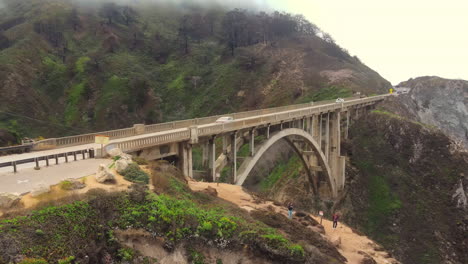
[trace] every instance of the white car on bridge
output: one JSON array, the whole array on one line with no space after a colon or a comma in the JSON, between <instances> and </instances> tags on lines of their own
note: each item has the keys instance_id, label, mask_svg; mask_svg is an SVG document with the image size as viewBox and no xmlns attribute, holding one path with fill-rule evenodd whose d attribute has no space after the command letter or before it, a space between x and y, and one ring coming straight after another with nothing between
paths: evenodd
<instances>
[{"instance_id":1,"label":"white car on bridge","mask_svg":"<svg viewBox=\"0 0 468 264\"><path fill-rule=\"evenodd\" d=\"M225 117L221 117L216 120L215 123L228 123L234 121L234 118L229 116L223 116Z\"/></svg>"},{"instance_id":2,"label":"white car on bridge","mask_svg":"<svg viewBox=\"0 0 468 264\"><path fill-rule=\"evenodd\" d=\"M337 98L336 101L336 103L344 103L345 100L341 98Z\"/></svg>"}]
</instances>

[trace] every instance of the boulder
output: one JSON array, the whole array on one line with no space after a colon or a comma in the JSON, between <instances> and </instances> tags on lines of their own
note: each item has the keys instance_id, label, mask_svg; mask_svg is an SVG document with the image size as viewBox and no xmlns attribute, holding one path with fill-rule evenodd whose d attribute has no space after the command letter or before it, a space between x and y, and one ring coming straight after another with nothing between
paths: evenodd
<instances>
[{"instance_id":1,"label":"boulder","mask_svg":"<svg viewBox=\"0 0 468 264\"><path fill-rule=\"evenodd\" d=\"M95 176L97 182L100 183L110 183L115 182L115 177L114 175L105 164L100 164L99 167L98 171Z\"/></svg>"},{"instance_id":2,"label":"boulder","mask_svg":"<svg viewBox=\"0 0 468 264\"><path fill-rule=\"evenodd\" d=\"M120 155L121 159L126 160L132 162L132 156L126 153L123 153Z\"/></svg>"},{"instance_id":3,"label":"boulder","mask_svg":"<svg viewBox=\"0 0 468 264\"><path fill-rule=\"evenodd\" d=\"M123 159L120 159L115 162L115 168L118 173L121 173L132 163L127 160Z\"/></svg>"},{"instance_id":4,"label":"boulder","mask_svg":"<svg viewBox=\"0 0 468 264\"><path fill-rule=\"evenodd\" d=\"M14 207L20 203L21 198L20 196L9 193L0 193L0 209L9 209Z\"/></svg>"},{"instance_id":5,"label":"boulder","mask_svg":"<svg viewBox=\"0 0 468 264\"><path fill-rule=\"evenodd\" d=\"M112 157L121 156L123 155L121 154L124 154L121 149L118 148L114 148L106 152Z\"/></svg>"},{"instance_id":6,"label":"boulder","mask_svg":"<svg viewBox=\"0 0 468 264\"><path fill-rule=\"evenodd\" d=\"M43 183L40 183L42 184L38 184L36 187L35 186L31 192L31 196L34 197L36 197L46 193L50 192L50 186L47 185Z\"/></svg>"}]
</instances>

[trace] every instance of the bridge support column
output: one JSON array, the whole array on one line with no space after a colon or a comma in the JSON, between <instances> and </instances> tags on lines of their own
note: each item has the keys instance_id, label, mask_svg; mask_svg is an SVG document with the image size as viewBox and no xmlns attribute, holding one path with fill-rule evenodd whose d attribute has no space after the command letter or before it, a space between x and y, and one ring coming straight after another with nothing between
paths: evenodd
<instances>
[{"instance_id":1,"label":"bridge support column","mask_svg":"<svg viewBox=\"0 0 468 264\"><path fill-rule=\"evenodd\" d=\"M345 157L341 157L341 147L340 149L341 141L341 128L340 124L341 118L341 112L333 112L331 115L330 129L331 133L330 138L330 152L329 163L332 174L332 178L333 178L336 184L337 190L338 191L342 190L344 186L345 161Z\"/></svg>"},{"instance_id":2,"label":"bridge support column","mask_svg":"<svg viewBox=\"0 0 468 264\"><path fill-rule=\"evenodd\" d=\"M324 115L320 114L319 123L319 141L318 141L320 149L322 149L322 143L323 127L323 116Z\"/></svg>"},{"instance_id":3,"label":"bridge support column","mask_svg":"<svg viewBox=\"0 0 468 264\"><path fill-rule=\"evenodd\" d=\"M225 135L222 137L223 145L223 154L225 154L226 156L228 147L229 142L228 141L229 139L227 135Z\"/></svg>"},{"instance_id":4,"label":"bridge support column","mask_svg":"<svg viewBox=\"0 0 468 264\"><path fill-rule=\"evenodd\" d=\"M327 114L326 123L326 127L325 144L325 156L327 160L329 160L330 148L330 113Z\"/></svg>"},{"instance_id":5,"label":"bridge support column","mask_svg":"<svg viewBox=\"0 0 468 264\"><path fill-rule=\"evenodd\" d=\"M209 142L204 142L201 147L202 147L202 166L205 168L209 167Z\"/></svg>"},{"instance_id":6,"label":"bridge support column","mask_svg":"<svg viewBox=\"0 0 468 264\"><path fill-rule=\"evenodd\" d=\"M215 180L216 182L216 164L215 166L216 158L216 150L215 141L215 137L212 137L209 141L209 163L210 175L214 183Z\"/></svg>"},{"instance_id":7,"label":"bridge support column","mask_svg":"<svg viewBox=\"0 0 468 264\"><path fill-rule=\"evenodd\" d=\"M255 129L253 129L249 131L249 142L250 152L250 156L254 156L255 154Z\"/></svg>"},{"instance_id":8,"label":"bridge support column","mask_svg":"<svg viewBox=\"0 0 468 264\"><path fill-rule=\"evenodd\" d=\"M270 125L269 123L266 129L266 138L269 139L270 139Z\"/></svg>"},{"instance_id":9,"label":"bridge support column","mask_svg":"<svg viewBox=\"0 0 468 264\"><path fill-rule=\"evenodd\" d=\"M192 150L192 146L190 143L186 142L181 142L183 143L179 143L179 169L184 173L182 174L186 177L193 178L193 169Z\"/></svg>"},{"instance_id":10,"label":"bridge support column","mask_svg":"<svg viewBox=\"0 0 468 264\"><path fill-rule=\"evenodd\" d=\"M320 146L320 130L319 117L315 115L311 117L311 133L310 133L316 142L318 142Z\"/></svg>"},{"instance_id":11,"label":"bridge support column","mask_svg":"<svg viewBox=\"0 0 468 264\"><path fill-rule=\"evenodd\" d=\"M350 110L348 109L346 113L346 124L345 135L345 139L348 139L349 137L349 133L350 117Z\"/></svg>"},{"instance_id":12,"label":"bridge support column","mask_svg":"<svg viewBox=\"0 0 468 264\"><path fill-rule=\"evenodd\" d=\"M237 139L236 141L237 134L235 131L231 136L231 144L232 162L231 160L232 166L232 172L233 182L236 183L237 181Z\"/></svg>"}]
</instances>

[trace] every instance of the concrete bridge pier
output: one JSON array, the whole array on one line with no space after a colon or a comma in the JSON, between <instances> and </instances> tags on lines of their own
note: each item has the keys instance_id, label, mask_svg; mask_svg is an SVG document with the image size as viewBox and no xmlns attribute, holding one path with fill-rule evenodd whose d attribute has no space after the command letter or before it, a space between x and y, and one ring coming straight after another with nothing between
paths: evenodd
<instances>
[{"instance_id":1,"label":"concrete bridge pier","mask_svg":"<svg viewBox=\"0 0 468 264\"><path fill-rule=\"evenodd\" d=\"M330 132L331 130L330 141L330 146L329 161L332 177L335 181L336 185L338 191L342 190L344 186L345 159L346 158L341 156L341 124L340 126L341 118L341 111L331 112Z\"/></svg>"},{"instance_id":2,"label":"concrete bridge pier","mask_svg":"<svg viewBox=\"0 0 468 264\"><path fill-rule=\"evenodd\" d=\"M208 141L201 143L202 153L202 165L205 169L206 168L209 166L209 146Z\"/></svg>"},{"instance_id":3,"label":"concrete bridge pier","mask_svg":"<svg viewBox=\"0 0 468 264\"><path fill-rule=\"evenodd\" d=\"M320 119L319 116L315 115L311 117L311 123L312 121L311 130L311 134L314 140L320 144L321 138L320 139L321 131L321 125L319 122Z\"/></svg>"},{"instance_id":4,"label":"concrete bridge pier","mask_svg":"<svg viewBox=\"0 0 468 264\"><path fill-rule=\"evenodd\" d=\"M231 134L231 152L232 158L230 161L232 170L232 174L233 182L235 183L237 180L237 131L235 131L235 132Z\"/></svg>"},{"instance_id":5,"label":"concrete bridge pier","mask_svg":"<svg viewBox=\"0 0 468 264\"><path fill-rule=\"evenodd\" d=\"M256 131L255 128L254 128L249 131L249 142L250 156L254 156L255 154L255 135Z\"/></svg>"},{"instance_id":6,"label":"concrete bridge pier","mask_svg":"<svg viewBox=\"0 0 468 264\"><path fill-rule=\"evenodd\" d=\"M182 171L183 175L186 177L193 178L193 166L192 149L192 145L188 142L182 142L180 143L179 144L179 159L178 166L180 171Z\"/></svg>"},{"instance_id":7,"label":"concrete bridge pier","mask_svg":"<svg viewBox=\"0 0 468 264\"><path fill-rule=\"evenodd\" d=\"M325 146L325 151L324 151L326 159L329 160L330 146L330 113L328 112L326 116L325 131L325 141L324 148Z\"/></svg>"},{"instance_id":8,"label":"concrete bridge pier","mask_svg":"<svg viewBox=\"0 0 468 264\"><path fill-rule=\"evenodd\" d=\"M216 158L216 148L215 141L216 137L214 136L210 139L209 140L209 169L210 173L209 174L212 180L215 181L216 181L216 164L215 166Z\"/></svg>"}]
</instances>

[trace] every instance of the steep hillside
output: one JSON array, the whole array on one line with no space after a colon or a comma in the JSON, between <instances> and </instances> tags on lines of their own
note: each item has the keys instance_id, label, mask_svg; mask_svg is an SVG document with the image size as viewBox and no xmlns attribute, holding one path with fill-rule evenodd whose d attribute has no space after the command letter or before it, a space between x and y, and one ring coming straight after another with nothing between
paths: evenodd
<instances>
[{"instance_id":1,"label":"steep hillside","mask_svg":"<svg viewBox=\"0 0 468 264\"><path fill-rule=\"evenodd\" d=\"M404 264L437 263L466 263L468 259L466 252L468 241L466 235L468 231L468 153L459 151L457 145L438 129L383 111L377 111L354 123L350 131L351 140L343 142L342 152L350 158L346 170L347 174L345 191L337 202L324 199L322 193L318 196L313 192L312 183L304 171L298 158L294 157L288 161L283 161L269 173L257 172L255 185L246 187L255 190L266 186L262 193L267 197L282 202L294 202L298 208L311 211L324 210L326 217L330 217L333 212L340 211L343 221L380 243Z\"/></svg>"},{"instance_id":2,"label":"steep hillside","mask_svg":"<svg viewBox=\"0 0 468 264\"><path fill-rule=\"evenodd\" d=\"M433 76L428 76L408 80L399 84L398 86L411 88L409 95L400 96L389 102L386 107L391 111L417 121L425 123L439 128L454 139L460 141L468 149L468 81L460 80L453 80L445 79Z\"/></svg>"},{"instance_id":3,"label":"steep hillside","mask_svg":"<svg viewBox=\"0 0 468 264\"><path fill-rule=\"evenodd\" d=\"M323 94L346 96L358 91L369 94L386 91L390 84L375 72L337 46L330 37L320 38L315 34L320 30L302 17L278 12L273 14L255 13L243 10L225 10L221 8L203 8L191 5L159 4L144 4L120 5L111 3L102 5L79 5L69 0L6 0L6 8L0 10L0 94L0 126L22 136L53 136L74 134L104 129L119 128L142 122L149 123L314 100L319 100Z\"/></svg>"},{"instance_id":4,"label":"steep hillside","mask_svg":"<svg viewBox=\"0 0 468 264\"><path fill-rule=\"evenodd\" d=\"M342 204L335 206L342 210L347 223L357 227L392 251L402 263L467 263L468 259L467 251L468 209L466 202L468 174L468 157L467 153L457 151L452 141L441 132L415 122L402 119L398 116L384 112L377 112L358 122L352 127L349 153L352 166L348 169L347 192Z\"/></svg>"},{"instance_id":5,"label":"steep hillside","mask_svg":"<svg viewBox=\"0 0 468 264\"><path fill-rule=\"evenodd\" d=\"M216 197L216 191L207 193L203 188L200 193L191 191L177 169L164 162L158 162L151 166L153 188L150 192L145 184L134 184L125 192L108 192L98 189L91 189L84 195L72 194L67 198L57 201L48 201L46 196L42 198L47 206L42 205L28 213L16 212L0 219L0 263L38 264L55 263L91 263L95 264L122 263L148 264L153 263L243 263L247 264L318 263L341 264L346 260L333 245L311 226L319 224L314 220L305 218L301 222L288 220L286 216L276 212L255 210L250 214L236 205ZM303 224L309 222L308 227Z\"/></svg>"}]
</instances>

